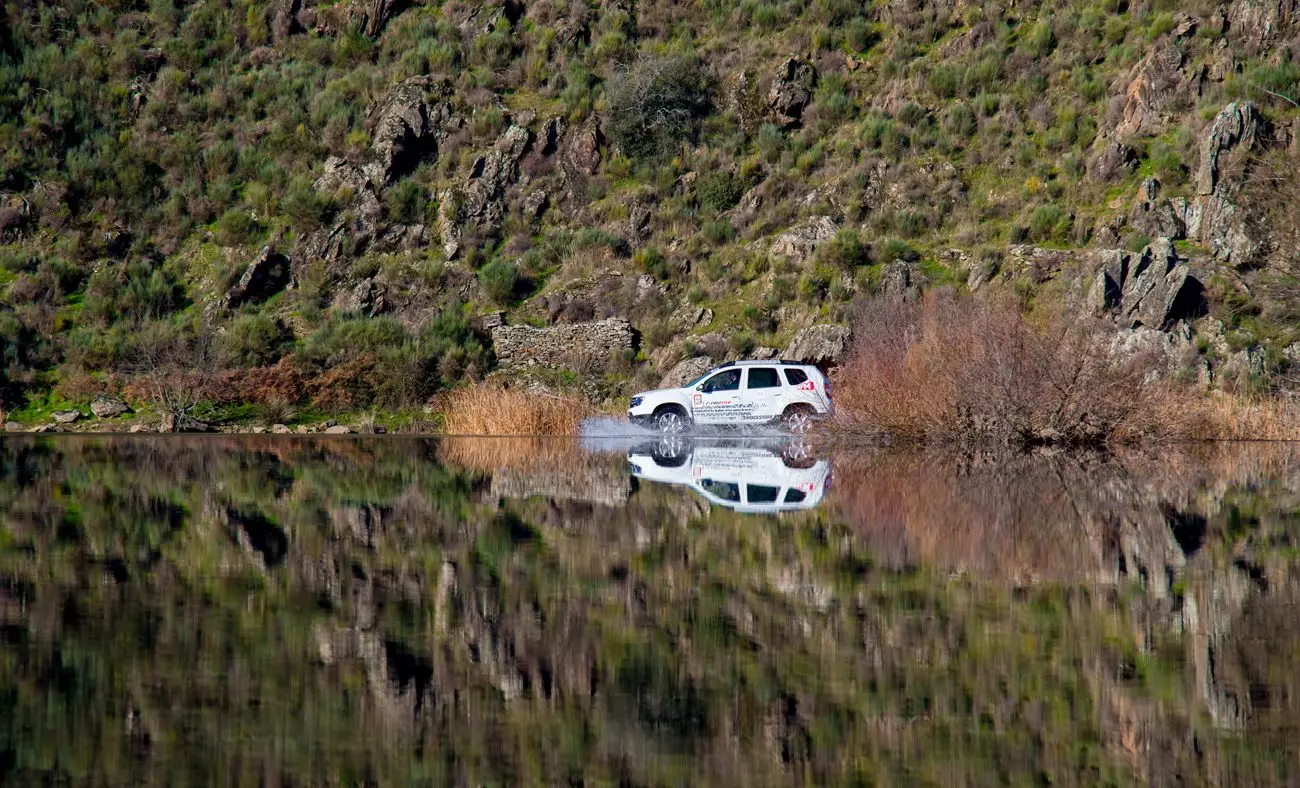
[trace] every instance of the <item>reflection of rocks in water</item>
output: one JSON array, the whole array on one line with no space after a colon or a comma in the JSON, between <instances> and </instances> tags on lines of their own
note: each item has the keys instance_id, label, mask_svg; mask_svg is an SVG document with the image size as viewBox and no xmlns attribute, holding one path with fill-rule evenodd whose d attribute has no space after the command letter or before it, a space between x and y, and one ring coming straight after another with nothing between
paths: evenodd
<instances>
[{"instance_id":1,"label":"reflection of rocks in water","mask_svg":"<svg viewBox=\"0 0 1300 788\"><path fill-rule=\"evenodd\" d=\"M289 547L287 535L272 521L259 513L253 512L241 512L232 508L226 512L230 527L229 533L232 539L246 549L259 555L264 565L268 568L281 564L286 557Z\"/></svg>"},{"instance_id":2,"label":"reflection of rocks in water","mask_svg":"<svg viewBox=\"0 0 1300 788\"><path fill-rule=\"evenodd\" d=\"M618 506L626 503L631 492L631 483L625 469L608 462L595 464L573 462L545 469L515 469L504 466L493 473L490 493L496 498L521 498L540 497L563 501L582 501L609 506Z\"/></svg>"}]
</instances>

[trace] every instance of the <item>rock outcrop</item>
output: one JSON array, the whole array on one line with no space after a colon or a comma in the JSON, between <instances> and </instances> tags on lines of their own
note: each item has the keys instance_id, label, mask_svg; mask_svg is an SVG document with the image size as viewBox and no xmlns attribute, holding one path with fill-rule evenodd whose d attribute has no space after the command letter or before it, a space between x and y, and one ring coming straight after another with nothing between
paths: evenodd
<instances>
[{"instance_id":1,"label":"rock outcrop","mask_svg":"<svg viewBox=\"0 0 1300 788\"><path fill-rule=\"evenodd\" d=\"M1181 49L1170 42L1152 51L1137 64L1131 73L1122 117L1115 129L1115 137L1121 140L1134 135L1159 133L1168 124L1170 110L1181 103L1189 103L1199 92L1203 74L1190 64L1185 68L1186 56Z\"/></svg>"},{"instance_id":2,"label":"rock outcrop","mask_svg":"<svg viewBox=\"0 0 1300 788\"><path fill-rule=\"evenodd\" d=\"M537 366L588 372L608 369L613 365L621 362L635 350L635 334L630 323L622 318L612 318L600 321L541 328L525 326L498 326L491 331L493 347L499 364L505 368L519 368Z\"/></svg>"},{"instance_id":3,"label":"rock outcrop","mask_svg":"<svg viewBox=\"0 0 1300 788\"><path fill-rule=\"evenodd\" d=\"M784 359L819 365L834 365L845 359L852 332L848 326L826 324L811 326L797 333L782 355Z\"/></svg>"},{"instance_id":4,"label":"rock outcrop","mask_svg":"<svg viewBox=\"0 0 1300 788\"><path fill-rule=\"evenodd\" d=\"M709 371L715 364L709 357L697 356L685 359L675 365L660 381L659 388L677 388Z\"/></svg>"},{"instance_id":5,"label":"rock outcrop","mask_svg":"<svg viewBox=\"0 0 1300 788\"><path fill-rule=\"evenodd\" d=\"M778 69L767 95L767 104L770 120L777 125L786 128L796 127L800 124L803 112L812 99L817 80L817 72L813 65L798 58L790 57L785 60Z\"/></svg>"},{"instance_id":6,"label":"rock outcrop","mask_svg":"<svg viewBox=\"0 0 1300 788\"><path fill-rule=\"evenodd\" d=\"M227 307L234 309L246 304L263 302L287 286L291 277L289 259L268 246L263 248L254 260L250 262L236 283L228 290L224 300Z\"/></svg>"},{"instance_id":7,"label":"rock outcrop","mask_svg":"<svg viewBox=\"0 0 1300 788\"><path fill-rule=\"evenodd\" d=\"M452 116L452 108L449 102L430 101L431 90L441 94L441 86L429 77L415 77L407 80L395 87L378 107L372 110L374 117L370 158L364 169L371 182L378 187L386 186L412 169L423 157L435 155L438 142L445 137L444 131Z\"/></svg>"},{"instance_id":8,"label":"rock outcrop","mask_svg":"<svg viewBox=\"0 0 1300 788\"><path fill-rule=\"evenodd\" d=\"M1176 322L1194 319L1204 314L1207 308L1203 285L1180 260L1169 239L1163 238L1155 241L1137 256L1116 249L1103 252L1087 300L1094 313L1113 312L1120 324L1130 328L1142 326L1157 330L1169 328Z\"/></svg>"},{"instance_id":9,"label":"rock outcrop","mask_svg":"<svg viewBox=\"0 0 1300 788\"><path fill-rule=\"evenodd\" d=\"M811 218L780 234L773 242L769 250L771 254L783 257L795 263L804 263L811 259L820 245L834 237L838 229L837 225L830 217L821 216Z\"/></svg>"},{"instance_id":10,"label":"rock outcrop","mask_svg":"<svg viewBox=\"0 0 1300 788\"><path fill-rule=\"evenodd\" d=\"M1267 123L1251 103L1234 101L1222 109L1208 127L1201 145L1201 157L1195 176L1196 194L1190 197L1164 198L1160 196L1160 183L1156 178L1143 182L1129 218L1132 227L1154 237L1185 238L1211 249L1218 260L1238 266L1247 265L1255 260L1262 246L1262 239L1253 237L1236 202L1247 157L1261 146L1267 135Z\"/></svg>"},{"instance_id":11,"label":"rock outcrop","mask_svg":"<svg viewBox=\"0 0 1300 788\"><path fill-rule=\"evenodd\" d=\"M1094 181L1108 181L1120 175L1125 171L1130 172L1138 167L1140 159L1136 151L1127 145L1115 140L1099 141L1096 151L1088 161L1086 171L1088 176Z\"/></svg>"}]
</instances>

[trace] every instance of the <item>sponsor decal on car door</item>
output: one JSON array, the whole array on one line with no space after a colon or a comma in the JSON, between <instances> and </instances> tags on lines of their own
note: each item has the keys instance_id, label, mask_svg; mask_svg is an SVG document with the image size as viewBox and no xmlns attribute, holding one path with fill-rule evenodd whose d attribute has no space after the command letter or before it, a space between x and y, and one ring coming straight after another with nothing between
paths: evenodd
<instances>
[{"instance_id":1,"label":"sponsor decal on car door","mask_svg":"<svg viewBox=\"0 0 1300 788\"><path fill-rule=\"evenodd\" d=\"M692 406L694 421L707 424L732 423L748 420L749 415L741 386L741 370L736 368L721 371L699 384L692 396Z\"/></svg>"}]
</instances>

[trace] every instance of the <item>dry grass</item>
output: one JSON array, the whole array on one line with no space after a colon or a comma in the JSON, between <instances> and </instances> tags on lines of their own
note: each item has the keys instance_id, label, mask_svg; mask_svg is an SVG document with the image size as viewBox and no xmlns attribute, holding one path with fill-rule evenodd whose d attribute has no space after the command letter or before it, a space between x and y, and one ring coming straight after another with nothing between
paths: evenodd
<instances>
[{"instance_id":1,"label":"dry grass","mask_svg":"<svg viewBox=\"0 0 1300 788\"><path fill-rule=\"evenodd\" d=\"M520 436L544 436L577 435L583 420L596 412L589 404L576 399L536 392L525 392L490 383L452 390L441 398L438 406L445 414L446 433L453 435Z\"/></svg>"},{"instance_id":2,"label":"dry grass","mask_svg":"<svg viewBox=\"0 0 1300 788\"><path fill-rule=\"evenodd\" d=\"M1167 361L1139 356L1117 358L1110 349L1111 326L1064 316L1036 326L1012 304L935 292L915 304L871 303L855 319L855 347L836 387L836 433L850 437L886 437L895 443L1096 446L1163 441L1205 439L1289 438L1300 436L1300 410L1294 406L1227 396L1208 397L1189 383L1177 383L1169 373L1151 381L1150 372Z\"/></svg>"},{"instance_id":3,"label":"dry grass","mask_svg":"<svg viewBox=\"0 0 1300 788\"><path fill-rule=\"evenodd\" d=\"M1251 398L1246 396L1222 394L1207 397L1196 405L1202 416L1198 419L1200 431L1187 435L1189 439L1226 440L1300 441L1300 404L1292 399Z\"/></svg>"}]
</instances>

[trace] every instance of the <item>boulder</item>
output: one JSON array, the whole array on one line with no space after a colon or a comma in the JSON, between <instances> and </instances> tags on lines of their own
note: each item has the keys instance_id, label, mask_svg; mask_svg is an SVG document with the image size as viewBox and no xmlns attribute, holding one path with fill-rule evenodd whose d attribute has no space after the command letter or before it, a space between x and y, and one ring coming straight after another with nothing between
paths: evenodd
<instances>
[{"instance_id":1,"label":"boulder","mask_svg":"<svg viewBox=\"0 0 1300 788\"><path fill-rule=\"evenodd\" d=\"M675 388L680 387L702 375L714 367L714 362L709 358L702 356L696 356L682 361L675 365L663 378L659 384L659 388Z\"/></svg>"},{"instance_id":2,"label":"boulder","mask_svg":"<svg viewBox=\"0 0 1300 788\"><path fill-rule=\"evenodd\" d=\"M52 417L55 422L59 424L70 424L76 422L83 415L77 410L65 410L52 413Z\"/></svg>"},{"instance_id":3,"label":"boulder","mask_svg":"<svg viewBox=\"0 0 1300 788\"><path fill-rule=\"evenodd\" d=\"M227 292L225 301L228 308L237 308L245 304L262 302L284 289L289 283L291 275L289 258L266 246L247 266L237 282Z\"/></svg>"},{"instance_id":4,"label":"boulder","mask_svg":"<svg viewBox=\"0 0 1300 788\"><path fill-rule=\"evenodd\" d=\"M812 64L798 58L790 57L785 60L778 69L767 95L767 104L770 120L777 125L786 128L797 127L801 121L803 111L812 99L817 80L817 72Z\"/></svg>"},{"instance_id":5,"label":"boulder","mask_svg":"<svg viewBox=\"0 0 1300 788\"><path fill-rule=\"evenodd\" d=\"M90 406L92 412L96 418L113 418L128 413L132 410L125 402L118 398L105 395L100 395L95 397Z\"/></svg>"},{"instance_id":6,"label":"boulder","mask_svg":"<svg viewBox=\"0 0 1300 788\"><path fill-rule=\"evenodd\" d=\"M323 430L324 434L333 435L346 435L352 433L352 429L345 425L334 425L327 427Z\"/></svg>"},{"instance_id":7,"label":"boulder","mask_svg":"<svg viewBox=\"0 0 1300 788\"><path fill-rule=\"evenodd\" d=\"M273 434L289 434L293 431L286 425L281 423L276 423L271 426L270 431Z\"/></svg>"},{"instance_id":8,"label":"boulder","mask_svg":"<svg viewBox=\"0 0 1300 788\"><path fill-rule=\"evenodd\" d=\"M915 300L919 294L919 289L913 283L913 265L901 260L886 264L881 273L880 292L887 300L895 302L905 302Z\"/></svg>"},{"instance_id":9,"label":"boulder","mask_svg":"<svg viewBox=\"0 0 1300 788\"><path fill-rule=\"evenodd\" d=\"M801 264L811 259L820 245L833 238L838 230L836 223L828 216L818 216L807 220L779 235L773 242L769 250L771 254L784 257L792 262Z\"/></svg>"},{"instance_id":10,"label":"boulder","mask_svg":"<svg viewBox=\"0 0 1300 788\"><path fill-rule=\"evenodd\" d=\"M851 337L851 331L849 327L841 325L823 324L806 328L797 333L781 357L785 359L804 363L834 365L843 360Z\"/></svg>"},{"instance_id":11,"label":"boulder","mask_svg":"<svg viewBox=\"0 0 1300 788\"><path fill-rule=\"evenodd\" d=\"M26 427L18 422L9 421L4 423L4 431L8 433L21 432L25 431Z\"/></svg>"},{"instance_id":12,"label":"boulder","mask_svg":"<svg viewBox=\"0 0 1300 788\"><path fill-rule=\"evenodd\" d=\"M534 366L585 371L605 370L624 359L635 350L635 334L630 323L622 318L612 318L595 322L579 323L543 328L524 326L499 326L491 330L494 352L502 368L522 368Z\"/></svg>"}]
</instances>

